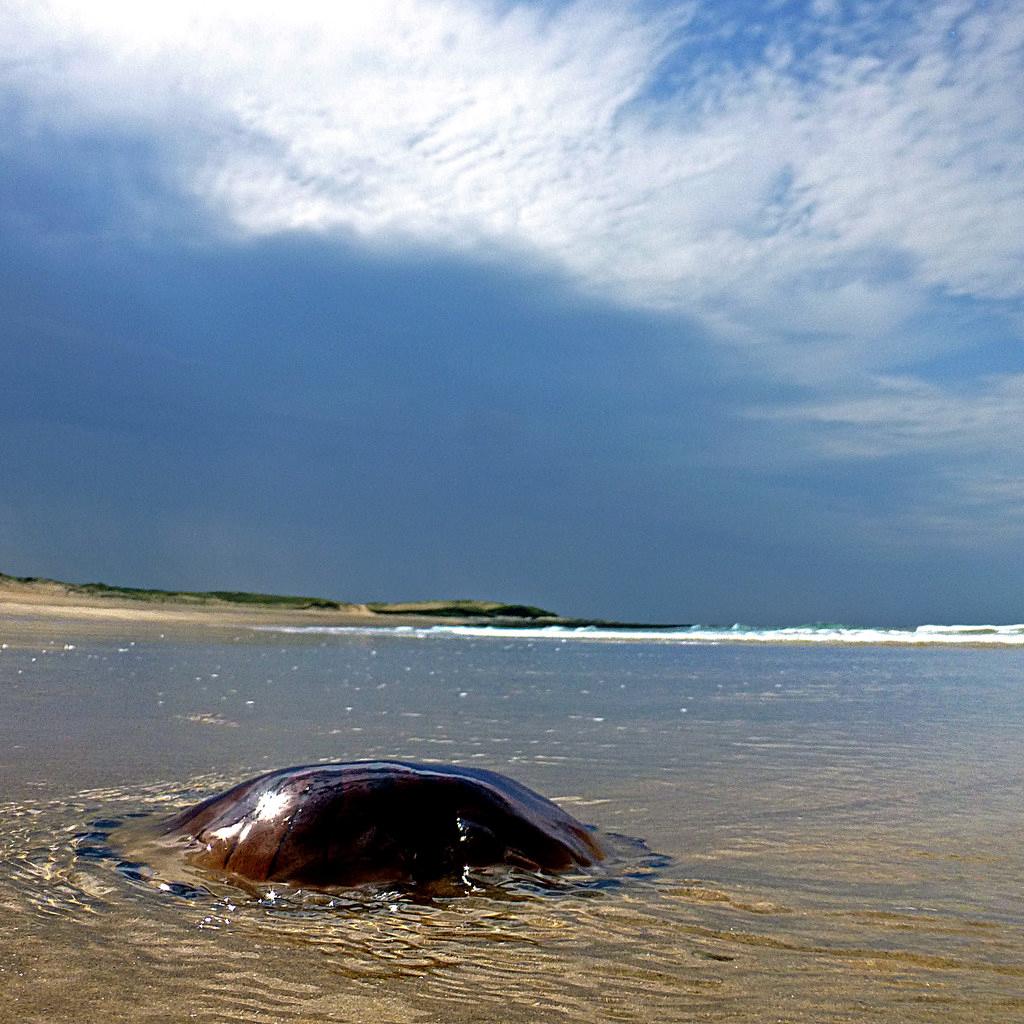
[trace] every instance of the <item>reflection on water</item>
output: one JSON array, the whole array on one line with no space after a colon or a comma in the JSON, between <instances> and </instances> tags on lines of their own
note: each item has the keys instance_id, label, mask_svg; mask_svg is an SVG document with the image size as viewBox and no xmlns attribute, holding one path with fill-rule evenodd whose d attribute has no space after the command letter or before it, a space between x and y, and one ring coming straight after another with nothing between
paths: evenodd
<instances>
[{"instance_id":1,"label":"reflection on water","mask_svg":"<svg viewBox=\"0 0 1024 1024\"><path fill-rule=\"evenodd\" d=\"M1008 1021L1024 1014L1024 913L1019 896L1024 863L1019 840L1024 813L1020 653L980 650L670 648L431 637L280 637L245 633L206 643L155 637L34 638L0 652L0 906L6 923L0 953L0 1020L401 1021L437 1020ZM134 827L269 766L374 756L478 764L511 774L607 832L641 836L666 860L641 864L607 886L567 885L565 891L492 893L420 901L383 891L355 900L243 889L130 860L118 840Z\"/></svg>"}]
</instances>

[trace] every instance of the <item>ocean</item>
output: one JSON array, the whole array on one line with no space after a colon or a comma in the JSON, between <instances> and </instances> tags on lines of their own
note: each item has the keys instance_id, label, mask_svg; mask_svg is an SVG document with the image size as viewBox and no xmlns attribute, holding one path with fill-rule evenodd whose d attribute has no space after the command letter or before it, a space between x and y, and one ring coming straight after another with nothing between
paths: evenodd
<instances>
[{"instance_id":1,"label":"ocean","mask_svg":"<svg viewBox=\"0 0 1024 1024\"><path fill-rule=\"evenodd\" d=\"M535 640L678 644L786 644L956 646L1024 646L1024 624L1002 625L923 625L911 628L885 628L827 624L815 624L786 627L754 627L737 623L728 627L700 625L645 627L539 625L535 626L467 625L445 625L384 627L372 626L272 626L259 628L267 632L332 635L410 635L422 638L440 636Z\"/></svg>"},{"instance_id":2,"label":"ocean","mask_svg":"<svg viewBox=\"0 0 1024 1024\"><path fill-rule=\"evenodd\" d=\"M0 947L0 1021L775 1021L1007 1021L1024 1018L1024 784L1024 627L927 627L891 631L822 626L777 630L700 628L645 631L477 628L202 630L165 634L126 625L71 631L56 623L27 630L0 622L0 902L5 938ZM343 899L235 887L222 880L149 875L135 868L126 838L134 828L257 772L294 763L385 758L478 765L512 775L610 836L619 858L602 873L422 902L392 890Z\"/></svg>"}]
</instances>

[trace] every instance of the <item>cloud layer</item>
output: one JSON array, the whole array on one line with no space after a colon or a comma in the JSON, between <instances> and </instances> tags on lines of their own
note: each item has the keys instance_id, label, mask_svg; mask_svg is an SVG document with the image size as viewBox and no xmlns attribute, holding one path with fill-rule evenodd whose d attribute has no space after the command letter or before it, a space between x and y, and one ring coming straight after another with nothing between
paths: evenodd
<instances>
[{"instance_id":1,"label":"cloud layer","mask_svg":"<svg viewBox=\"0 0 1024 1024\"><path fill-rule=\"evenodd\" d=\"M1019 518L1024 471L1013 436L1020 436L1024 329L1024 8L1011 0L922 0L916 3L801 3L550 4L488 0L383 0L369 5L188 0L153 6L118 0L8 0L0 27L0 112L19 122L0 142L0 152L34 138L140 140L155 154L160 180L139 191L135 218L118 231L151 231L169 195L194 203L212 232L261 243L279 234L336 238L378 251L439 250L455 258L550 272L602 301L701 326L719 360L775 396L737 410L760 450L785 448L785 459L850 464L912 459L934 487L903 525L986 524L994 537ZM991 361L971 356L989 350L1018 354Z\"/></svg>"},{"instance_id":2,"label":"cloud layer","mask_svg":"<svg viewBox=\"0 0 1024 1024\"><path fill-rule=\"evenodd\" d=\"M803 379L824 379L849 366L884 368L899 348L914 344L907 327L936 294L994 303L1020 301L1024 292L1024 109L1018 87L1024 76L1024 14L1018 4L945 2L919 5L899 20L880 3L859 20L841 17L836 4L816 3L777 27L692 6L651 9L584 2L555 8L450 0L396 0L358 7L309 2L234 4L184 2L155 9L115 0L16 4L7 22L5 78L48 124L138 130L159 140L175 182L245 235L290 231L339 232L375 245L416 243L483 255L509 250L554 267L588 290L624 303L699 317L725 340L759 346Z\"/></svg>"}]
</instances>

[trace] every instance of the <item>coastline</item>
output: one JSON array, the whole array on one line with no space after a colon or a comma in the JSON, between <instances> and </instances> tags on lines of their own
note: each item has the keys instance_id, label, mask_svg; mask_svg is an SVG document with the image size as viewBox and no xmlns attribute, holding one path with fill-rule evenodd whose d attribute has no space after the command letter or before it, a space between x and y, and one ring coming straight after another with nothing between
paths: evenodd
<instances>
[{"instance_id":1,"label":"coastline","mask_svg":"<svg viewBox=\"0 0 1024 1024\"><path fill-rule=\"evenodd\" d=\"M1024 623L891 627L851 626L833 623L772 627L683 625L570 618L533 606L476 600L352 603L323 598L240 592L181 592L61 582L56 580L0 575L0 642L15 643L61 632L69 637L90 635L163 637L164 633L192 637L245 630L290 633L378 632L391 630L527 640L729 645L971 647L1018 649L1024 648Z\"/></svg>"},{"instance_id":2,"label":"coastline","mask_svg":"<svg viewBox=\"0 0 1024 1024\"><path fill-rule=\"evenodd\" d=\"M107 629L128 626L179 629L224 629L263 625L340 627L349 626L413 626L450 625L558 623L565 621L556 616L540 618L488 614L472 615L452 614L450 602L422 602L424 608L434 606L440 611L410 611L418 605L408 603L396 606L396 612L375 610L363 603L330 602L335 607L324 607L312 598L306 607L281 604L233 601L202 594L192 601L176 594L165 597L133 597L115 589L93 593L79 586L52 580L25 581L0 575L0 627L21 628L57 623L76 630ZM479 602L482 608L491 603Z\"/></svg>"}]
</instances>

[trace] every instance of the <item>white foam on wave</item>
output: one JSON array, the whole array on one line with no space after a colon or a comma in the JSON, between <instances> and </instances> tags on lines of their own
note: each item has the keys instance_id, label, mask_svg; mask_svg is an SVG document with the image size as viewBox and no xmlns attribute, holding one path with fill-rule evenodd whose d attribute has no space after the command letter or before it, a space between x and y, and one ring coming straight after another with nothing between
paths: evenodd
<instances>
[{"instance_id":1,"label":"white foam on wave","mask_svg":"<svg viewBox=\"0 0 1024 1024\"><path fill-rule=\"evenodd\" d=\"M636 642L675 644L792 644L957 646L1024 646L1024 624L1002 625L922 625L912 629L851 627L838 625L755 628L737 624L731 627L629 628L587 626L577 627L556 626L516 627L493 625L373 626L256 626L251 628L261 631L301 634L432 637L499 638L505 640L609 642L623 643Z\"/></svg>"}]
</instances>

